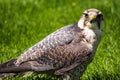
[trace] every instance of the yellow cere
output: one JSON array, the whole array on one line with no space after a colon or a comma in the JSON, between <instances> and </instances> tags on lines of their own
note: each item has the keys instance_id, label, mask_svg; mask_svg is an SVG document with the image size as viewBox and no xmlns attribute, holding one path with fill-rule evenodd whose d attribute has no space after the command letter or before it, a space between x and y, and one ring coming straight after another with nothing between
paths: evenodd
<instances>
[{"instance_id":1,"label":"yellow cere","mask_svg":"<svg viewBox=\"0 0 120 80\"><path fill-rule=\"evenodd\" d=\"M89 20L94 19L97 17L94 15L89 15Z\"/></svg>"}]
</instances>

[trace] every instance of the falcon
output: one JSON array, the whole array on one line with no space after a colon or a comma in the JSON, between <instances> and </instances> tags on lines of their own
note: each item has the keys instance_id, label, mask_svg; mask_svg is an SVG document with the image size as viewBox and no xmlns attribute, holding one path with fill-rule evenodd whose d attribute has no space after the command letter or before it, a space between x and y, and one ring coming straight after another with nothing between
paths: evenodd
<instances>
[{"instance_id":1,"label":"falcon","mask_svg":"<svg viewBox=\"0 0 120 80\"><path fill-rule=\"evenodd\" d=\"M99 43L101 38L102 32L101 30L103 22L103 17L102 12L96 9L88 9L84 11L83 14L80 19L77 23L62 27L49 35L41 41L36 44L25 51L18 57L2 64L0 64L0 75L1 77L5 77L6 75L19 73L24 72L32 71L39 72L45 72L50 71L56 76L58 76L62 78L62 80L79 80L82 75L86 69L88 65L93 59Z\"/></svg>"}]
</instances>

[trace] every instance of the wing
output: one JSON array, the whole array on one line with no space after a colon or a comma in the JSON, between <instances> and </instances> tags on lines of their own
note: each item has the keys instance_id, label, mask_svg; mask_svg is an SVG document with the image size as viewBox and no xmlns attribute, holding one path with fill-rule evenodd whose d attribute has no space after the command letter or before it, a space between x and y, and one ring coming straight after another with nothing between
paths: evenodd
<instances>
[{"instance_id":1,"label":"wing","mask_svg":"<svg viewBox=\"0 0 120 80\"><path fill-rule=\"evenodd\" d=\"M89 44L87 44L81 41L79 42L74 42L74 39L73 42L70 44L63 46L58 46L55 48L50 50L49 55L46 54L37 61L41 64L47 64L53 66L55 70L55 75L61 75L70 70L78 66L78 65L82 65L82 63L90 64L89 63L89 61L91 61L93 54L92 56L92 51L93 51L89 46Z\"/></svg>"},{"instance_id":2,"label":"wing","mask_svg":"<svg viewBox=\"0 0 120 80\"><path fill-rule=\"evenodd\" d=\"M23 53L17 60L16 65L20 65L21 63L34 61L37 63L33 64L32 62L31 66L32 70L39 71L44 71L53 69L54 70L56 75L60 75L74 68L82 63L82 62L87 61L87 59L90 57L87 55L91 55L92 50L93 49L89 48L89 44L88 44L83 40L84 36L81 34L81 30L77 27L74 25L69 25L69 26L62 28L51 34L44 39L40 42Z\"/></svg>"},{"instance_id":3,"label":"wing","mask_svg":"<svg viewBox=\"0 0 120 80\"><path fill-rule=\"evenodd\" d=\"M75 35L74 31L70 31L69 28L69 27L74 26L73 24L71 25L69 25L62 28L54 32L48 36L38 43L36 44L32 47L25 51L24 52L17 60L15 63L17 65L18 65L24 62L29 60L33 60L38 58L42 56L43 54L44 56L44 53L48 52L48 50L56 47L57 46L62 46L68 44L74 39L74 35Z\"/></svg>"}]
</instances>

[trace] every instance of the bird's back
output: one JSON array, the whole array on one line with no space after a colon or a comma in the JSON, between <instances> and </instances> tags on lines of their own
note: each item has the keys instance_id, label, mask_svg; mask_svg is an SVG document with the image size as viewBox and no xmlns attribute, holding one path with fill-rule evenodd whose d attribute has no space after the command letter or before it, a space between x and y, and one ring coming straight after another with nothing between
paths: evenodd
<instances>
[{"instance_id":1,"label":"bird's back","mask_svg":"<svg viewBox=\"0 0 120 80\"><path fill-rule=\"evenodd\" d=\"M23 52L23 53L17 60L15 64L19 65L20 64L23 62L30 60L38 59L38 58L40 59L41 58L42 60L43 56L44 56L48 54L49 56L51 52L52 54L53 55L58 55L55 53L53 54L52 51L56 48L60 47L65 49L67 45L69 45L74 40L75 43L75 37L77 42L79 38L80 40L82 36L81 33L79 37L76 37L79 35L80 31L83 31L79 28L78 28L76 24L71 24L73 25L70 25L63 27L52 33L45 38L41 41L33 46L27 50ZM59 50L55 50L57 51L61 52ZM63 51L62 48L61 51Z\"/></svg>"}]
</instances>

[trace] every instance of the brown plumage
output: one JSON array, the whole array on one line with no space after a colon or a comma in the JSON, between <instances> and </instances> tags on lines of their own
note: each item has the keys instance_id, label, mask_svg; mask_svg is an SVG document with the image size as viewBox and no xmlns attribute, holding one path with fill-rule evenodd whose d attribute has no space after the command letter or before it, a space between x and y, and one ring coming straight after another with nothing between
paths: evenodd
<instances>
[{"instance_id":1,"label":"brown plumage","mask_svg":"<svg viewBox=\"0 0 120 80\"><path fill-rule=\"evenodd\" d=\"M100 40L101 34L101 29L100 31L102 19L103 18L101 12L99 10L95 9L89 9L87 10L86 10L81 18L78 23L66 26L56 31L49 35L44 39L27 50L23 52L23 54L19 57L2 64L0 64L0 71L1 77L4 77L10 73L17 73L29 71L37 71L42 72L51 70L52 72L53 70L54 75L57 75L62 76L63 80L77 80L81 77L83 73L86 69L88 64L92 61L93 58ZM101 16L98 17L98 15L101 15ZM92 14L92 18L91 16Z\"/></svg>"}]
</instances>

